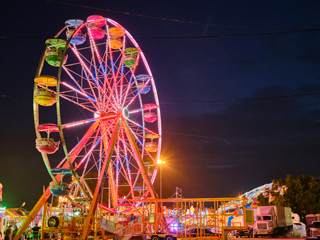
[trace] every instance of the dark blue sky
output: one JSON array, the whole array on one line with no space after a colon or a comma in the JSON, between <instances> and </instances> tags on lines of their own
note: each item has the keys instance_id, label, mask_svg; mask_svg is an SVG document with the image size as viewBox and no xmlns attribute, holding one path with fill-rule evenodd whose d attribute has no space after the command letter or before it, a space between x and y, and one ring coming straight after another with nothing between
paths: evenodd
<instances>
[{"instance_id":1,"label":"dark blue sky","mask_svg":"<svg viewBox=\"0 0 320 240\"><path fill-rule=\"evenodd\" d=\"M320 149L319 107L320 85L320 31L304 31L308 29L320 29L320 1L228 1L203 0L199 1L68 1L68 3L81 4L91 7L194 22L188 23L118 13L46 1L24 1L18 0L1 3L1 37L25 37L25 39L15 38L1 38L1 74L0 103L1 110L0 181L4 186L4 205L17 206L24 201L29 205L40 197L43 185L48 185L49 179L40 155L34 145L35 138L32 109L33 80L46 38L50 38L64 26L65 20L72 18L86 19L89 15L101 15L115 20L127 29L137 41L146 56L154 76L161 105L163 133L163 155L167 163L163 171L164 197L170 197L179 186L186 197L232 197L278 178L283 178L288 174L295 176L303 174L318 176ZM256 35L252 36L229 36L284 32L301 30L297 33Z\"/></svg>"}]
</instances>

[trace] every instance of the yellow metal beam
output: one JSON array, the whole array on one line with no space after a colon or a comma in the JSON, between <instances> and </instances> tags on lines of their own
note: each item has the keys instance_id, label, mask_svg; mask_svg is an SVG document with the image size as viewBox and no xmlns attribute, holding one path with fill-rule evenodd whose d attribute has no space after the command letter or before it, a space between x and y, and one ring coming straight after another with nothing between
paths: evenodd
<instances>
[{"instance_id":1,"label":"yellow metal beam","mask_svg":"<svg viewBox=\"0 0 320 240\"><path fill-rule=\"evenodd\" d=\"M97 206L97 200L99 195L101 184L102 183L105 176L104 175L105 172L108 168L111 161L111 159L116 141L120 127L121 119L120 114L113 129L112 135L110 139L108 147L108 151L105 155L109 158L105 160L101 168L100 173L101 173L99 177L91 203L89 211L86 219L84 225L83 232L80 238L81 239L85 240L87 238L90 228L92 221L92 217L94 217L96 208Z\"/></svg>"}]
</instances>

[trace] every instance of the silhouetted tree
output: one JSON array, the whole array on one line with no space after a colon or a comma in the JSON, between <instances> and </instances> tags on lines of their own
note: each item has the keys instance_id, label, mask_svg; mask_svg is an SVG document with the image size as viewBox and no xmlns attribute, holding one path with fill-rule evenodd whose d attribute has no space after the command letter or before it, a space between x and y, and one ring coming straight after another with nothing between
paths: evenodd
<instances>
[{"instance_id":1,"label":"silhouetted tree","mask_svg":"<svg viewBox=\"0 0 320 240\"><path fill-rule=\"evenodd\" d=\"M271 205L269 203L269 198L264 196L262 193L259 195L258 196L258 206L267 206Z\"/></svg>"},{"instance_id":2,"label":"silhouetted tree","mask_svg":"<svg viewBox=\"0 0 320 240\"><path fill-rule=\"evenodd\" d=\"M292 176L288 175L284 180L280 179L274 181L273 179L274 187L281 187L285 186L285 190L283 193L279 192L274 192L275 198L272 202L272 205L283 206L291 207L292 212L298 213L302 221L307 214L315 214L320 213L320 183L314 179L314 177L310 175L301 175L296 178L292 178Z\"/></svg>"}]
</instances>

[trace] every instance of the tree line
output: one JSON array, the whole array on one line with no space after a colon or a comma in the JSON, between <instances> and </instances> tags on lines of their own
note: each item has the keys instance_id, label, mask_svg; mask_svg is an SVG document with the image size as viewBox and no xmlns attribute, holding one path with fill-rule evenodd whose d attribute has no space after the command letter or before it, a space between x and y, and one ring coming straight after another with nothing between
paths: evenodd
<instances>
[{"instance_id":1,"label":"tree line","mask_svg":"<svg viewBox=\"0 0 320 240\"><path fill-rule=\"evenodd\" d=\"M291 211L300 215L301 221L305 222L305 216L309 214L320 214L320 181L316 179L310 175L301 175L295 178L294 179L291 175L287 175L286 178L273 180L273 188L271 192L269 197L265 197L262 193L258 197L258 206L274 205L279 206L289 207L293 210ZM278 191L280 187L283 191Z\"/></svg>"}]
</instances>

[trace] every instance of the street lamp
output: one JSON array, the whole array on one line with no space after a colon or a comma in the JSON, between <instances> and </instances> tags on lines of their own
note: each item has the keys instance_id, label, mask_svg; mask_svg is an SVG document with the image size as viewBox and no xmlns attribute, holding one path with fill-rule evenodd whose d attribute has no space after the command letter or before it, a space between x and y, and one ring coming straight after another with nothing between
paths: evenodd
<instances>
[{"instance_id":1,"label":"street lamp","mask_svg":"<svg viewBox=\"0 0 320 240\"><path fill-rule=\"evenodd\" d=\"M159 159L157 162L158 166L159 164L160 170L159 168L160 174L160 199L162 199L162 165L166 162Z\"/></svg>"}]
</instances>

